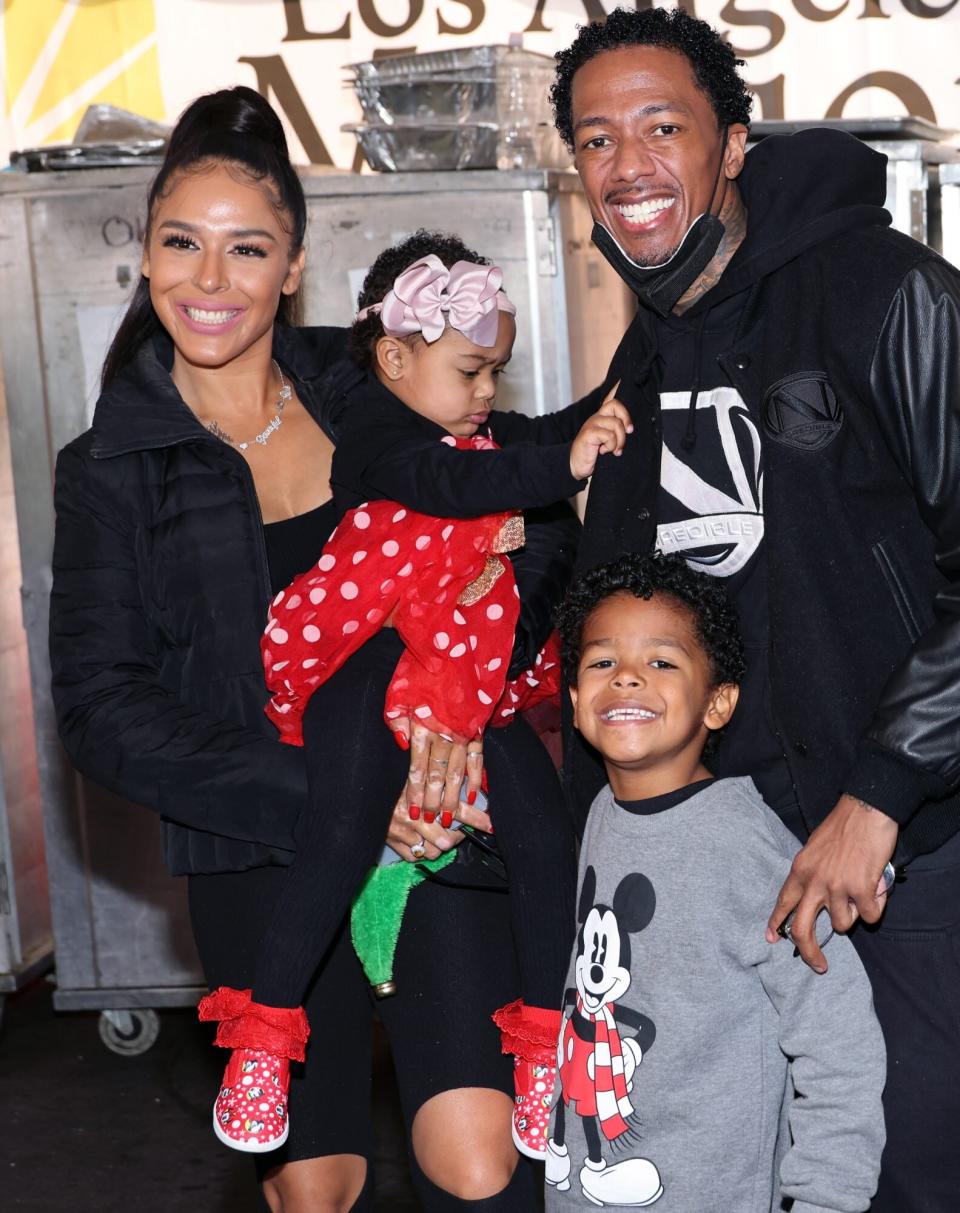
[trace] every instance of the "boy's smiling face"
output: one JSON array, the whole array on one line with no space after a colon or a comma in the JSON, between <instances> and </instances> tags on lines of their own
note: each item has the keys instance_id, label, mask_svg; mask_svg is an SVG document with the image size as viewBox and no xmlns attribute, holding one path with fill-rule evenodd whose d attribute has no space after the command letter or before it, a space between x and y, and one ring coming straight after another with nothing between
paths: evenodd
<instances>
[{"instance_id":1,"label":"boy's smiling face","mask_svg":"<svg viewBox=\"0 0 960 1213\"><path fill-rule=\"evenodd\" d=\"M621 591L602 601L588 617L583 627L577 685L571 688L576 728L602 754L613 792L619 800L637 800L668 793L710 775L700 759L709 731L723 727L730 720L739 690L731 684L715 687L707 655L696 635L691 611L673 598L657 595L648 600Z\"/></svg>"}]
</instances>

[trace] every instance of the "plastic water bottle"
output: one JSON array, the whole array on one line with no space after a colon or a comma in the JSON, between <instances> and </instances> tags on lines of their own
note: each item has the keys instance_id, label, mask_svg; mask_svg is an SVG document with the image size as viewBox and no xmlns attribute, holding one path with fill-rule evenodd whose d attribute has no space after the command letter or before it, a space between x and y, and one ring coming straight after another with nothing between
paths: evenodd
<instances>
[{"instance_id":1,"label":"plastic water bottle","mask_svg":"<svg viewBox=\"0 0 960 1213\"><path fill-rule=\"evenodd\" d=\"M522 33L511 33L508 40L509 48L498 66L498 114L500 125L497 164L499 169L531 169L537 167L537 155L534 135L539 99L533 95L534 89L542 87L542 80L531 71L522 51Z\"/></svg>"}]
</instances>

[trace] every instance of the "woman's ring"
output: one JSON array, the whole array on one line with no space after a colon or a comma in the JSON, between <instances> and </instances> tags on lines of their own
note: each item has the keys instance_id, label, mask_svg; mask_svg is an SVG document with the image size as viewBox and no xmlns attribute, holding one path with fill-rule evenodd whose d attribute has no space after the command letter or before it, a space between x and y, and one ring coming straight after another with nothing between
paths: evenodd
<instances>
[{"instance_id":1,"label":"woman's ring","mask_svg":"<svg viewBox=\"0 0 960 1213\"><path fill-rule=\"evenodd\" d=\"M410 846L411 854L415 856L415 858L419 860L424 858L425 852L425 843L421 840Z\"/></svg>"},{"instance_id":2,"label":"woman's ring","mask_svg":"<svg viewBox=\"0 0 960 1213\"><path fill-rule=\"evenodd\" d=\"M448 767L448 760L436 758L432 760L433 765L444 768Z\"/></svg>"}]
</instances>

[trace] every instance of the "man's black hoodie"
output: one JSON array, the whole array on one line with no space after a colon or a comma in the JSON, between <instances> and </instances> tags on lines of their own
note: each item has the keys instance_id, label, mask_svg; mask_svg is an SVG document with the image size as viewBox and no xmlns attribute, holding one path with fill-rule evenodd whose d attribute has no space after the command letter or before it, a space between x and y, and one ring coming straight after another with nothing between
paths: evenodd
<instances>
[{"instance_id":1,"label":"man's black hoodie","mask_svg":"<svg viewBox=\"0 0 960 1213\"><path fill-rule=\"evenodd\" d=\"M690 325L703 324L711 309L735 296L742 300L735 338L716 361L761 428L765 463L765 539L768 575L771 704L805 823L812 829L846 791L878 807L901 823L901 857L933 849L960 827L960 603L960 457L960 275L928 249L889 228L884 157L836 130L818 130L764 140L748 154L739 184L747 211L747 235L716 286L683 315ZM641 308L615 355L604 387L621 380L620 397L632 412L635 428L621 460L601 460L591 486L579 563L588 568L628 550L650 550L655 540L661 440L654 317ZM581 748L567 766L580 808L599 778ZM714 764L724 775L722 746Z\"/></svg>"}]
</instances>

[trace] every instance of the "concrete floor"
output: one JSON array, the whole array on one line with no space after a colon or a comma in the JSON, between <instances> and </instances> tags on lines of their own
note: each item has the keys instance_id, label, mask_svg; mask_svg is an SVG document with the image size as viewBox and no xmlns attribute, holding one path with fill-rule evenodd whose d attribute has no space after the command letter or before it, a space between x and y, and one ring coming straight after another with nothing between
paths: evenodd
<instances>
[{"instance_id":1,"label":"concrete floor","mask_svg":"<svg viewBox=\"0 0 960 1213\"><path fill-rule=\"evenodd\" d=\"M209 1045L209 1029L197 1023L193 1011L161 1011L161 1032L155 1044L144 1054L123 1057L109 1051L100 1040L97 1013L54 1013L49 983L41 980L6 999L0 1031L0 1089L4 1111L0 1125L0 1208L6 1213L162 1213L187 1209L199 1213L265 1213L249 1159L218 1144L210 1127L210 1101L222 1071L222 1056ZM403 1134L388 1055L381 1046L377 1063L377 1210L387 1213L417 1213L406 1175Z\"/></svg>"}]
</instances>

